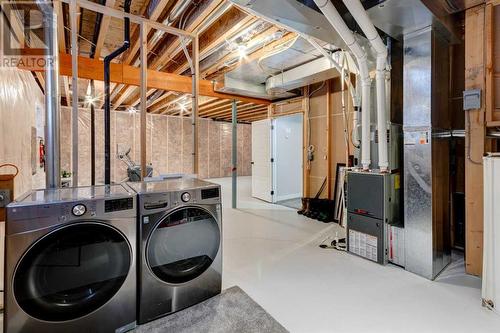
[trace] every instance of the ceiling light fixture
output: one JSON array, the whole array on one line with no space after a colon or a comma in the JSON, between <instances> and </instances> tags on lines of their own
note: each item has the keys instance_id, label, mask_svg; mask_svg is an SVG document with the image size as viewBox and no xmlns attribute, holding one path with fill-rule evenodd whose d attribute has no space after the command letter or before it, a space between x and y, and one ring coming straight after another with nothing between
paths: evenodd
<instances>
[{"instance_id":1,"label":"ceiling light fixture","mask_svg":"<svg viewBox=\"0 0 500 333\"><path fill-rule=\"evenodd\" d=\"M180 109L181 113L185 113L183 112L187 111L186 105L181 103L178 103L178 105Z\"/></svg>"},{"instance_id":2,"label":"ceiling light fixture","mask_svg":"<svg viewBox=\"0 0 500 333\"><path fill-rule=\"evenodd\" d=\"M237 49L239 56L240 60L245 58L247 54L246 55L247 47L245 45L241 44L242 45L238 45Z\"/></svg>"}]
</instances>

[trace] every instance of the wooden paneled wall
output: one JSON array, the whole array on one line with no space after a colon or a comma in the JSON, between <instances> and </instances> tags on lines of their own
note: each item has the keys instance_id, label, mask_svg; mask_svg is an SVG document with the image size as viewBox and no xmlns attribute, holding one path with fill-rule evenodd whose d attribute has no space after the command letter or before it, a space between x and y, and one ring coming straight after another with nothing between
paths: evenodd
<instances>
[{"instance_id":1,"label":"wooden paneled wall","mask_svg":"<svg viewBox=\"0 0 500 333\"><path fill-rule=\"evenodd\" d=\"M480 109L467 111L465 124L466 134L465 147L466 151L465 172L466 214L466 271L470 274L481 275L482 269L483 239L483 174L482 157L486 150L485 129L485 97L488 93L485 89L485 53L486 49L485 20L485 6L481 5L466 11L465 20L465 89L481 89L483 93L482 107Z\"/></svg>"},{"instance_id":2,"label":"wooden paneled wall","mask_svg":"<svg viewBox=\"0 0 500 333\"><path fill-rule=\"evenodd\" d=\"M304 196L315 196L322 184L325 178L327 178L327 185L321 195L320 198L333 198L336 180L335 175L337 163L346 163L346 148L344 136L344 119L342 109L342 89L340 79L336 78L329 81L322 85L321 83L310 86L308 91L311 93L315 92L309 99L309 109L310 145L315 145L314 159L310 164L310 170L306 170L307 179ZM346 91L345 96L346 109L348 113L349 135L352 130L353 104L350 97ZM349 142L349 154L353 153L354 147ZM307 149L307 135L304 141ZM305 120L307 123L307 116Z\"/></svg>"}]
</instances>

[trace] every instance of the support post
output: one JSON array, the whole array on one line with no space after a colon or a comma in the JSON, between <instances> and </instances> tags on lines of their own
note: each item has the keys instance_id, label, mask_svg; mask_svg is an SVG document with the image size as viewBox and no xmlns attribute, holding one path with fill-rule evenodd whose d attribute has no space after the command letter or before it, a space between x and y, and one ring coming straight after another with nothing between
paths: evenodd
<instances>
[{"instance_id":1,"label":"support post","mask_svg":"<svg viewBox=\"0 0 500 333\"><path fill-rule=\"evenodd\" d=\"M141 156L140 160L141 166L141 178L144 179L147 175L147 154L146 139L147 105L147 40L148 28L146 23L141 22L140 27L140 54L141 76L141 83L140 87L141 91L140 98L140 138Z\"/></svg>"},{"instance_id":2,"label":"support post","mask_svg":"<svg viewBox=\"0 0 500 333\"><path fill-rule=\"evenodd\" d=\"M193 151L193 174L199 174L198 151L198 116L199 102L198 98L199 90L199 80L200 76L199 57L199 39L198 32L193 39L192 46L193 44L192 51L192 60L194 68L194 72L192 72L192 116L191 114L192 122Z\"/></svg>"},{"instance_id":3,"label":"support post","mask_svg":"<svg viewBox=\"0 0 500 333\"><path fill-rule=\"evenodd\" d=\"M56 188L60 186L60 135L59 84L59 63L58 52L57 29L57 16L49 3L45 1L41 0L37 2L43 11L45 31L46 56L54 61L47 61L45 83L45 97L46 117L45 121L46 165L46 188Z\"/></svg>"},{"instance_id":4,"label":"support post","mask_svg":"<svg viewBox=\"0 0 500 333\"><path fill-rule=\"evenodd\" d=\"M482 89L481 109L465 111L465 157L465 198L466 248L465 253L466 273L479 276L482 272L483 250L483 185L483 173L482 158L487 145L485 137L485 71L485 44L486 40L485 31L485 6L481 5L467 10L465 16L465 67L465 89Z\"/></svg>"},{"instance_id":5,"label":"support post","mask_svg":"<svg viewBox=\"0 0 500 333\"><path fill-rule=\"evenodd\" d=\"M91 186L95 185L96 178L95 161L95 145L96 147L95 138L95 108L94 104L95 96L95 87L94 80L90 80L91 94L92 102L90 105L91 116L90 123L90 127L91 145L90 149L91 159Z\"/></svg>"},{"instance_id":6,"label":"support post","mask_svg":"<svg viewBox=\"0 0 500 333\"><path fill-rule=\"evenodd\" d=\"M77 28L78 24L77 19L78 19L77 10L77 0L72 0L70 3L70 8L69 12L70 16L71 38L71 42L72 76L72 100L71 127L72 137L71 135L72 155L72 185L76 187L78 184L78 156L79 158L78 143L78 101L78 54L79 50L78 45L78 33Z\"/></svg>"},{"instance_id":7,"label":"support post","mask_svg":"<svg viewBox=\"0 0 500 333\"><path fill-rule=\"evenodd\" d=\"M232 208L235 209L237 208L237 141L237 103L235 99L232 102Z\"/></svg>"}]
</instances>

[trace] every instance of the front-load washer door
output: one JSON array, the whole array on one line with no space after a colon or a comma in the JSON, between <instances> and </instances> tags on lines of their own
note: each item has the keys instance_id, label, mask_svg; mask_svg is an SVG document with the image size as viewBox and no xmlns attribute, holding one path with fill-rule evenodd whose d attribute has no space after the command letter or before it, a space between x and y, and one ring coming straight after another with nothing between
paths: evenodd
<instances>
[{"instance_id":1,"label":"front-load washer door","mask_svg":"<svg viewBox=\"0 0 500 333\"><path fill-rule=\"evenodd\" d=\"M151 233L146 248L146 256L149 267L155 276L164 282L172 284L181 284L192 280L199 276L209 268L216 257L220 244L220 229L214 216L205 209L197 207L183 207L165 216L156 226Z\"/></svg>"},{"instance_id":2,"label":"front-load washer door","mask_svg":"<svg viewBox=\"0 0 500 333\"><path fill-rule=\"evenodd\" d=\"M91 222L84 222L66 226L50 233L40 239L29 248L20 261L14 273L13 282L13 289L15 298L20 307L29 315L42 321L65 321L75 319L86 315L101 307L115 295L126 279L132 261L130 246L124 235L109 225Z\"/></svg>"}]
</instances>

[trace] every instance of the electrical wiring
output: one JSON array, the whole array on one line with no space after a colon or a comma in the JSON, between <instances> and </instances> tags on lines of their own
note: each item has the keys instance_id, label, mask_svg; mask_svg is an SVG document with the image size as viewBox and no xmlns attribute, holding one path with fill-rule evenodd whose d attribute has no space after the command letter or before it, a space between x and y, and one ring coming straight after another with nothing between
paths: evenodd
<instances>
[{"instance_id":1,"label":"electrical wiring","mask_svg":"<svg viewBox=\"0 0 500 333\"><path fill-rule=\"evenodd\" d=\"M341 94L342 112L343 118L344 134L345 148L346 160L345 162L347 167L349 164L349 127L348 122L349 122L346 108L345 97L345 93L346 91L345 86L345 82L344 78L346 73L345 59L344 55L343 58L341 72Z\"/></svg>"},{"instance_id":2,"label":"electrical wiring","mask_svg":"<svg viewBox=\"0 0 500 333\"><path fill-rule=\"evenodd\" d=\"M467 126L466 131L466 137L468 138L467 147L467 152L466 156L467 160L476 165L484 165L480 162L474 161L471 156L471 145L470 128L471 124L470 120L470 116L469 112L466 111Z\"/></svg>"},{"instance_id":3,"label":"electrical wiring","mask_svg":"<svg viewBox=\"0 0 500 333\"><path fill-rule=\"evenodd\" d=\"M306 168L310 171L311 166L311 162L313 158L315 149L315 146L310 144L311 140L311 119L309 113L307 119L308 124L307 129L308 129L307 138L307 149L308 155ZM316 89L308 94L307 98L308 108L310 108L310 98L319 91L323 89L326 84L326 81L323 81L321 85Z\"/></svg>"}]
</instances>

